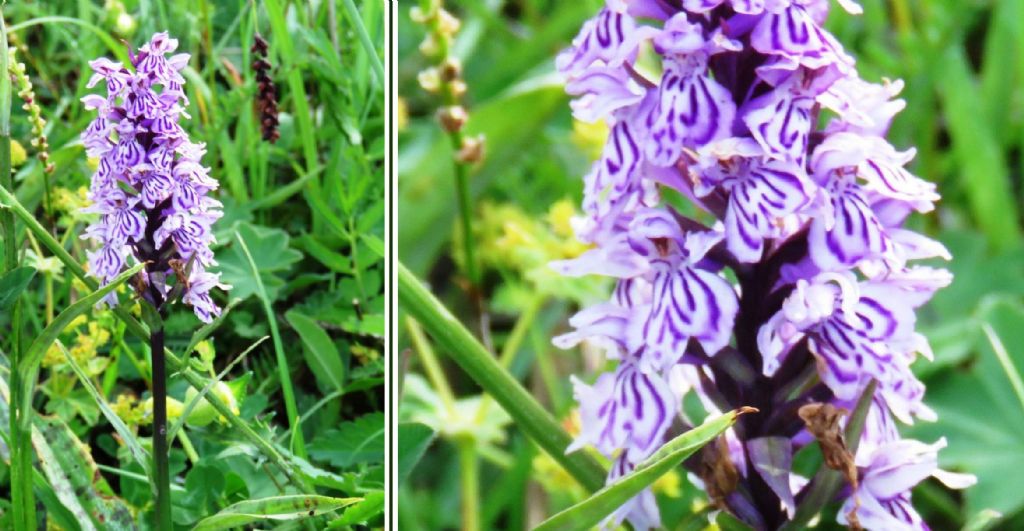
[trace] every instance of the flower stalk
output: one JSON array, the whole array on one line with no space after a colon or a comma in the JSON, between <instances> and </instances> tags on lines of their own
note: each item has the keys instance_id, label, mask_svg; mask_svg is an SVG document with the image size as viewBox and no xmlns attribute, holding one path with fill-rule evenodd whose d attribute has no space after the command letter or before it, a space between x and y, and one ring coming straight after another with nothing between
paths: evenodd
<instances>
[{"instance_id":1,"label":"flower stalk","mask_svg":"<svg viewBox=\"0 0 1024 531\"><path fill-rule=\"evenodd\" d=\"M483 158L483 137L468 137L463 130L469 114L461 103L466 91L466 85L462 78L461 64L457 58L451 55L451 43L460 26L459 20L443 8L441 0L424 0L410 13L413 20L426 28L428 34L420 46L420 51L435 64L419 74L419 83L425 91L440 95L443 106L437 111L437 119L442 129L448 137L454 153L455 190L457 197L462 244L463 264L475 299L480 299L477 291L481 282L480 267L476 254L473 227L472 201L469 183L469 169Z\"/></svg>"},{"instance_id":2,"label":"flower stalk","mask_svg":"<svg viewBox=\"0 0 1024 531\"><path fill-rule=\"evenodd\" d=\"M9 386L11 391L9 427L10 434L12 523L15 531L32 531L36 529L35 505L32 475L32 459L31 432L22 429L26 416L31 413L23 409L23 386L20 372L11 369ZM11 78L3 74L0 78L0 186L13 190L13 178L11 164L10 116L12 99ZM3 229L4 243L4 253L3 272L11 271L18 266L18 247L14 215L7 209L0 209L0 225ZM12 367L18 367L22 360L20 300L16 300L11 310L11 341L10 362ZM8 33L3 13L0 7L0 51L8 49ZM10 56L0 52L0 72L8 72Z\"/></svg>"}]
</instances>

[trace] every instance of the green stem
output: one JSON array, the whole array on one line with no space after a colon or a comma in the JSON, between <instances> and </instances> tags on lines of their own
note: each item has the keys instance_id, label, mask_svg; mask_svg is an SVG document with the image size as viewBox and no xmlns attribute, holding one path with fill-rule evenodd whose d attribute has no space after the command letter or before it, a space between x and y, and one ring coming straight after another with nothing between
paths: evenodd
<instances>
[{"instance_id":1,"label":"green stem","mask_svg":"<svg viewBox=\"0 0 1024 531\"><path fill-rule=\"evenodd\" d=\"M499 357L499 362L504 369L509 369L527 333L531 328L546 299L546 294L539 292L529 301L528 305L514 326L505 344ZM486 395L481 400L475 419L478 424L483 422L491 405L492 399Z\"/></svg>"},{"instance_id":2,"label":"green stem","mask_svg":"<svg viewBox=\"0 0 1024 531\"><path fill-rule=\"evenodd\" d=\"M475 291L480 283L480 274L475 252L475 240L472 225L471 195L469 188L467 166L459 161L455 161L454 166L457 198L459 206L460 224L462 235L463 252L467 276ZM451 133L451 141L454 152L458 153L462 144L462 135L458 133Z\"/></svg>"},{"instance_id":3,"label":"green stem","mask_svg":"<svg viewBox=\"0 0 1024 531\"><path fill-rule=\"evenodd\" d=\"M523 432L555 460L586 489L596 491L605 484L605 469L587 453L564 454L571 441L570 437L548 411L541 406L488 352L456 318L440 303L404 265L398 263L398 293L401 307L422 324L425 330L433 336L437 344L475 381L501 405Z\"/></svg>"},{"instance_id":4,"label":"green stem","mask_svg":"<svg viewBox=\"0 0 1024 531\"><path fill-rule=\"evenodd\" d=\"M169 449L167 437L167 399L166 376L166 358L164 354L164 330L161 322L155 330L151 330L150 341L153 377L152 387L153 393L153 451L155 491L155 517L157 530L172 531L169 462Z\"/></svg>"},{"instance_id":5,"label":"green stem","mask_svg":"<svg viewBox=\"0 0 1024 531\"><path fill-rule=\"evenodd\" d=\"M407 326L414 349L418 355L428 379L444 404L449 415L454 414L455 410L455 397L433 349L425 336L419 324L412 318L406 320Z\"/></svg>"},{"instance_id":6,"label":"green stem","mask_svg":"<svg viewBox=\"0 0 1024 531\"><path fill-rule=\"evenodd\" d=\"M378 83L383 83L385 76L383 64L374 46L366 29L361 16L353 0L343 0L343 4L361 42L361 43L369 57L371 66Z\"/></svg>"},{"instance_id":7,"label":"green stem","mask_svg":"<svg viewBox=\"0 0 1024 531\"><path fill-rule=\"evenodd\" d=\"M26 424L23 417L32 413L21 409L23 387L19 371L13 369L10 374L11 402L12 406L9 418L11 441L11 478L12 518L15 531L36 530L35 506L32 473L32 461L31 432L20 429ZM12 97L11 78L7 75L9 64L7 29L1 7L0 10L0 70L3 74L0 78L0 183L4 188L13 189L11 166L10 112ZM0 220L4 235L4 271L13 270L18 264L18 249L14 215L5 209ZM18 367L21 362L21 315L20 300L16 300L11 312L11 367Z\"/></svg>"},{"instance_id":8,"label":"green stem","mask_svg":"<svg viewBox=\"0 0 1024 531\"><path fill-rule=\"evenodd\" d=\"M98 288L98 284L68 252L38 221L17 199L6 187L0 186L0 215L9 210L15 214L35 237L60 260L69 271L89 288L94 290ZM290 462L275 446L262 437L233 411L228 405L215 394L209 394L206 399L219 413L227 419L230 426L262 452L285 473L289 481L304 493L312 494L316 491L303 479L298 465ZM196 391L201 391L206 385L209 379L195 372L187 362L169 350L164 350L171 369L181 375ZM125 323L127 332L144 341L149 341L149 329L135 318L125 307L120 306L113 309L114 314Z\"/></svg>"},{"instance_id":9,"label":"green stem","mask_svg":"<svg viewBox=\"0 0 1024 531\"><path fill-rule=\"evenodd\" d=\"M273 342L289 425L293 435L294 446L293 450L295 454L304 459L308 458L305 448L298 411L293 390L288 363L284 353L283 345L277 324L276 317L262 281L261 275L244 240L238 232L236 232L236 239L244 253L249 264L255 281L258 295L262 303L269 326Z\"/></svg>"},{"instance_id":10,"label":"green stem","mask_svg":"<svg viewBox=\"0 0 1024 531\"><path fill-rule=\"evenodd\" d=\"M178 430L176 437L182 445L183 448L190 462L194 465L198 462L200 458L189 438L184 430Z\"/></svg>"},{"instance_id":11,"label":"green stem","mask_svg":"<svg viewBox=\"0 0 1024 531\"><path fill-rule=\"evenodd\" d=\"M479 531L479 463L477 455L475 442L469 438L458 441L458 450L460 465L462 508L462 530L467 531Z\"/></svg>"}]
</instances>

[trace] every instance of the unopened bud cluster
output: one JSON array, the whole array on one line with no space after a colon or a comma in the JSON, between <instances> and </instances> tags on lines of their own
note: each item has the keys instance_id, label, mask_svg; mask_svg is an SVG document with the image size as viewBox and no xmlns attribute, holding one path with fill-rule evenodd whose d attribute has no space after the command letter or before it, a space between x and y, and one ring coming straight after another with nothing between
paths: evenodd
<instances>
[{"instance_id":1,"label":"unopened bud cluster","mask_svg":"<svg viewBox=\"0 0 1024 531\"><path fill-rule=\"evenodd\" d=\"M23 101L22 108L29 113L29 119L31 126L32 137L31 144L37 151L37 156L46 172L51 173L55 170L54 165L50 160L48 140L45 134L46 122L41 113L41 108L37 102L33 85L26 72L25 64L16 61L16 48L12 47L7 50L9 55L8 70L18 94Z\"/></svg>"},{"instance_id":2,"label":"unopened bud cluster","mask_svg":"<svg viewBox=\"0 0 1024 531\"><path fill-rule=\"evenodd\" d=\"M442 129L452 137L457 147L455 158L457 162L467 164L475 163L483 158L484 136L468 137L462 134L462 130L469 116L461 101L466 92L466 84L462 77L462 65L458 59L450 55L451 43L461 24L459 19L446 10L436 1L427 1L409 11L413 21L424 26L427 31L424 39L419 46L420 52L435 63L418 74L418 81L421 87L430 94L439 94L445 103L436 113L437 119Z\"/></svg>"}]
</instances>

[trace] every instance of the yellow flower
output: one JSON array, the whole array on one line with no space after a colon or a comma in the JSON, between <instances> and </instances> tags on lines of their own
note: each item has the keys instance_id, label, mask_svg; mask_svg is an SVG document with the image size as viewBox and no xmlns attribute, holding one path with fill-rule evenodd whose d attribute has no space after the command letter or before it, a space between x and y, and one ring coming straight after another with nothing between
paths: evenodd
<instances>
[{"instance_id":1,"label":"yellow flower","mask_svg":"<svg viewBox=\"0 0 1024 531\"><path fill-rule=\"evenodd\" d=\"M27 153L24 147L16 140L10 140L10 147L11 167L19 167L27 161Z\"/></svg>"},{"instance_id":2,"label":"yellow flower","mask_svg":"<svg viewBox=\"0 0 1024 531\"><path fill-rule=\"evenodd\" d=\"M588 123L574 120L571 138L572 143L578 147L590 158L595 160L599 159L609 132L607 125L603 122Z\"/></svg>"},{"instance_id":3,"label":"yellow flower","mask_svg":"<svg viewBox=\"0 0 1024 531\"><path fill-rule=\"evenodd\" d=\"M653 492L662 494L671 498L678 498L681 494L681 478L678 470L671 470L656 481L652 486Z\"/></svg>"}]
</instances>

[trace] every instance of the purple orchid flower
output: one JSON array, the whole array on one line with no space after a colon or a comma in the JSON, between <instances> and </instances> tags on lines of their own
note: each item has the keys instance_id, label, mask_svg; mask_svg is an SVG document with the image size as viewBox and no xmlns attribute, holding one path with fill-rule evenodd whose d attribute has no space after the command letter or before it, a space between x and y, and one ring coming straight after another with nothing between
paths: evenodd
<instances>
[{"instance_id":1,"label":"purple orchid flower","mask_svg":"<svg viewBox=\"0 0 1024 531\"><path fill-rule=\"evenodd\" d=\"M934 419L935 413L924 404L924 386L909 369L918 356L931 357L927 340L915 330L917 309L953 278L944 270L910 264L914 260L950 256L941 244L902 226L910 212L928 213L939 198L935 186L906 170L915 150L900 151L884 138L891 122L903 106L900 81L869 82L859 78L854 60L823 26L828 0L686 0L679 2L610 0L556 60L578 120L607 122L611 129L603 154L585 178L583 216L574 224L578 237L594 247L576 259L551 264L564 275L606 275L619 280L610 300L583 309L569 321L573 329L554 340L563 349L585 341L601 348L618 367L589 385L574 377L583 430L569 450L589 445L615 461L607 481L618 479L662 444L671 424L690 425L679 404L683 393L695 393L710 414L727 407L756 406L761 413L743 417L725 436L725 453L738 472L739 484L721 494L720 505L755 528L776 528L790 518L811 483L790 471L764 473L792 460L792 453L816 441L795 412L802 404L825 403L850 410L873 381L875 386L855 461L859 487L847 489L839 520L881 529L924 529L910 502L910 488L930 474L957 488L969 485L973 478L939 471L935 457L945 441L930 445L901 439L896 424ZM611 515L608 526L628 519L637 530L660 526L655 497L647 490ZM672 190L691 200L710 224L686 217L661 200L665 190ZM851 0L838 0L843 9L857 15L862 8ZM661 63L652 78L643 53ZM782 390L803 389L795 399ZM702 486L714 478L694 478Z\"/></svg>"},{"instance_id":2,"label":"purple orchid flower","mask_svg":"<svg viewBox=\"0 0 1024 531\"><path fill-rule=\"evenodd\" d=\"M100 214L98 221L87 228L84 236L99 244L97 250L88 252L90 274L106 284L127 267L129 260L150 263L142 280L147 288L140 294L158 308L175 295L192 308L201 320L208 323L221 313L209 295L212 288L229 289L207 268L217 263L209 246L215 242L211 225L222 216L220 203L207 195L219 186L201 162L205 147L191 142L178 120L188 118L181 71L188 61L188 54L167 55L175 51L178 43L166 33L158 33L135 53L130 53L131 67L103 58L90 62L94 72L87 85L90 89L105 80L107 96L89 95L82 98L86 108L98 111L95 119L81 135L88 154L99 159L88 194L93 204L84 211ZM118 302L113 293L104 301L113 306ZM177 285L168 284L167 278L177 278Z\"/></svg>"}]
</instances>

